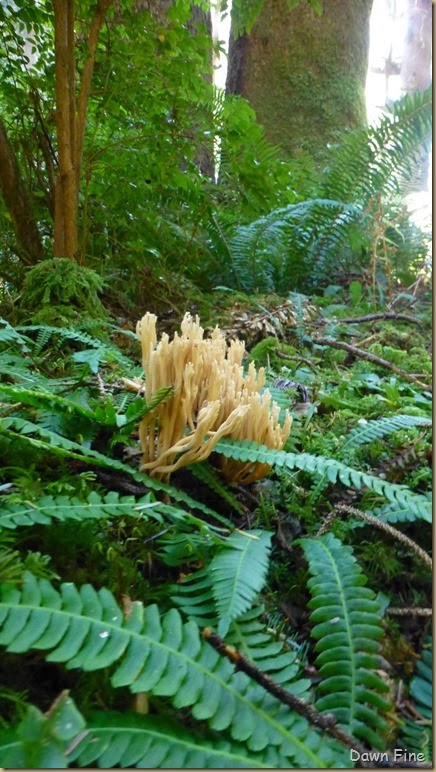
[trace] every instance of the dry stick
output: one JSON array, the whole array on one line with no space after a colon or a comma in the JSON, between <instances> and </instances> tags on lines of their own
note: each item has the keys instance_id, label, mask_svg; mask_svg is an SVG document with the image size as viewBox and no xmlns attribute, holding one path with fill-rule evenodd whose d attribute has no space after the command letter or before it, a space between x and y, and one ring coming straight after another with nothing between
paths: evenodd
<instances>
[{"instance_id":1,"label":"dry stick","mask_svg":"<svg viewBox=\"0 0 436 772\"><path fill-rule=\"evenodd\" d=\"M361 744L337 726L336 720L332 714L322 714L303 699L286 690L266 674L259 670L255 664L226 643L220 636L209 628L204 628L202 634L204 639L220 654L228 658L235 666L236 670L243 671L281 702L287 705L303 716L311 723L324 730L337 740L349 748L354 749L362 753L367 751Z\"/></svg>"},{"instance_id":2,"label":"dry stick","mask_svg":"<svg viewBox=\"0 0 436 772\"><path fill-rule=\"evenodd\" d=\"M407 321L415 324L421 327L423 327L422 323L416 318L407 314L391 312L380 312L366 315L354 318L343 318L337 319L337 324L342 324L357 323L382 319L393 319Z\"/></svg>"},{"instance_id":3,"label":"dry stick","mask_svg":"<svg viewBox=\"0 0 436 772\"><path fill-rule=\"evenodd\" d=\"M204 639L221 655L227 657L237 670L244 672L281 702L287 705L305 718L312 724L324 730L335 739L347 747L356 751L367 754L368 750L359 742L342 730L336 723L335 717L331 714L322 714L303 699L286 690L267 675L257 668L255 664L226 643L220 636L209 628L204 628L202 634ZM392 768L406 767L419 768L432 768L431 764L423 764L411 762L388 761L383 763L383 767ZM361 761L361 766L365 768L374 768L374 764Z\"/></svg>"},{"instance_id":4,"label":"dry stick","mask_svg":"<svg viewBox=\"0 0 436 772\"><path fill-rule=\"evenodd\" d=\"M311 361L307 358L300 355L293 355L287 354L281 351L276 347L273 352L280 358L288 360L293 360L304 363L310 367L311 369L315 369L316 363L320 362L320 359Z\"/></svg>"},{"instance_id":5,"label":"dry stick","mask_svg":"<svg viewBox=\"0 0 436 772\"><path fill-rule=\"evenodd\" d=\"M400 531L388 524L367 513L350 506L341 504L337 504L334 510L329 516L329 524L331 521L330 515L334 515L341 512L355 516L378 528L391 536L401 542L413 552L417 558L423 562L431 571L432 569L432 558L415 542Z\"/></svg>"},{"instance_id":6,"label":"dry stick","mask_svg":"<svg viewBox=\"0 0 436 772\"><path fill-rule=\"evenodd\" d=\"M402 377L406 380L426 390L430 390L432 387L425 384L405 371L388 361L362 349L350 345L342 342L336 341L330 338L320 337L313 339L314 344L330 346L334 348L344 350L353 355L364 359L377 365L391 370Z\"/></svg>"},{"instance_id":7,"label":"dry stick","mask_svg":"<svg viewBox=\"0 0 436 772\"><path fill-rule=\"evenodd\" d=\"M428 617L432 616L433 612L432 608L411 607L403 608L391 607L386 610L387 615L398 616L415 616Z\"/></svg>"}]
</instances>

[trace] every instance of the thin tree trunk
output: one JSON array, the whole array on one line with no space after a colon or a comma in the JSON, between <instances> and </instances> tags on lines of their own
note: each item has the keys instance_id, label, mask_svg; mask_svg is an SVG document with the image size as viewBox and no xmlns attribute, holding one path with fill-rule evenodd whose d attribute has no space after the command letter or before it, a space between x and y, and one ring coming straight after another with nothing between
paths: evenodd
<instances>
[{"instance_id":1,"label":"thin tree trunk","mask_svg":"<svg viewBox=\"0 0 436 772\"><path fill-rule=\"evenodd\" d=\"M54 0L55 58L56 127L57 131L59 172L56 180L55 201L54 256L59 257L76 258L78 250L78 189L75 165L75 101L74 38L74 0Z\"/></svg>"},{"instance_id":2,"label":"thin tree trunk","mask_svg":"<svg viewBox=\"0 0 436 772\"><path fill-rule=\"evenodd\" d=\"M36 222L33 216L32 209L16 158L14 151L10 144L4 124L0 119L0 189L3 195L6 206L13 223L16 237L24 262L31 264L37 263L43 256L44 252Z\"/></svg>"},{"instance_id":3,"label":"thin tree trunk","mask_svg":"<svg viewBox=\"0 0 436 772\"><path fill-rule=\"evenodd\" d=\"M75 48L74 23L74 0L53 0L55 24L55 73L56 119L59 171L55 186L54 256L59 257L78 258L78 201L83 155L83 147L87 112L99 36L107 11L114 0L98 0L90 26L87 44L87 57L84 63L76 109L76 83L74 54Z\"/></svg>"}]
</instances>

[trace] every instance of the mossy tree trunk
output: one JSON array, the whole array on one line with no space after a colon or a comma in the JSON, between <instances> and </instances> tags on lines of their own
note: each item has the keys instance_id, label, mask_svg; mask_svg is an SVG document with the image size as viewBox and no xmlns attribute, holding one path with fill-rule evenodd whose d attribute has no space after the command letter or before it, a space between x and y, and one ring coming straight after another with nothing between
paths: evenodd
<instances>
[{"instance_id":1,"label":"mossy tree trunk","mask_svg":"<svg viewBox=\"0 0 436 772\"><path fill-rule=\"evenodd\" d=\"M317 16L310 4L302 2L290 9L288 0L264 0L263 8L250 33L230 40L227 92L243 95L256 112L258 120L263 126L268 139L290 155L306 149L316 158L322 159L328 144L335 141L344 129L359 127L366 122L365 84L368 61L369 33L369 20L373 0L324 0L322 14Z\"/></svg>"}]
</instances>

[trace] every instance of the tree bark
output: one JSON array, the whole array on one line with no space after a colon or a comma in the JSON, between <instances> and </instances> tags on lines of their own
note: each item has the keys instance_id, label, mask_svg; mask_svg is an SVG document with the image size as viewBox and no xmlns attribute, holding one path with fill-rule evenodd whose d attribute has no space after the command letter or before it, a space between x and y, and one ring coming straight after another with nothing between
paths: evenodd
<instances>
[{"instance_id":1,"label":"tree bark","mask_svg":"<svg viewBox=\"0 0 436 772\"><path fill-rule=\"evenodd\" d=\"M99 36L107 11L114 0L98 0L91 22L87 42L87 56L83 68L78 96L76 101L75 46L74 19L74 0L52 0L54 5L56 126L57 131L59 172L55 183L54 257L78 258L78 201L83 155L83 147L87 112Z\"/></svg>"},{"instance_id":2,"label":"tree bark","mask_svg":"<svg viewBox=\"0 0 436 772\"><path fill-rule=\"evenodd\" d=\"M14 151L10 143L5 126L0 118L0 188L9 214L12 220L18 245L23 261L29 264L36 264L43 256L43 248L36 221L33 216L32 209L16 158Z\"/></svg>"},{"instance_id":3,"label":"tree bark","mask_svg":"<svg viewBox=\"0 0 436 772\"><path fill-rule=\"evenodd\" d=\"M404 94L411 94L417 91L423 91L431 85L432 10L432 0L407 0L407 16L408 22L404 45L400 75L401 79L401 89ZM404 185L407 192L419 192L428 190L429 182L429 152L423 151L420 160L416 163L413 178Z\"/></svg>"},{"instance_id":4,"label":"tree bark","mask_svg":"<svg viewBox=\"0 0 436 772\"><path fill-rule=\"evenodd\" d=\"M55 62L56 127L57 133L59 170L55 185L54 255L60 257L76 258L78 250L78 187L76 174L75 141L75 74L74 51L75 44L74 31L74 0L54 0Z\"/></svg>"},{"instance_id":5,"label":"tree bark","mask_svg":"<svg viewBox=\"0 0 436 772\"><path fill-rule=\"evenodd\" d=\"M335 142L343 130L359 127L366 122L365 85L368 60L369 24L372 0L324 0L322 15L317 16L309 4L301 2L291 9L287 0L264 0L264 6L250 33L230 40L227 91L243 95L253 108L269 140L283 149L288 156L304 150L321 159L326 153L328 143Z\"/></svg>"}]
</instances>

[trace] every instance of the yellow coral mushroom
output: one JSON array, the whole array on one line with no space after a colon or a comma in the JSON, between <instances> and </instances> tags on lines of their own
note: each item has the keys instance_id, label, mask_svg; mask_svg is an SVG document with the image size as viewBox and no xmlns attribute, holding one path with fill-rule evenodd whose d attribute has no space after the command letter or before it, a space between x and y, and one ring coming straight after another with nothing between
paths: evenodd
<instances>
[{"instance_id":1,"label":"yellow coral mushroom","mask_svg":"<svg viewBox=\"0 0 436 772\"><path fill-rule=\"evenodd\" d=\"M171 386L173 393L167 400L145 416L140 424L139 433L142 450L141 469L161 479L168 479L171 473L183 466L205 459L211 454L220 438L249 439L273 448L281 449L289 436L292 420L287 410L283 427L278 420L280 411L267 389L260 393L265 381L263 367L258 372L252 363L245 375L242 364L246 346L240 341L226 342L218 326L206 340L198 318L193 319L190 314L186 314L181 324L181 334L175 333L172 342L165 333L157 343L155 315L148 313L137 323L137 332L142 348L142 362L145 375L145 398L147 402L158 388ZM222 472L229 479L245 485L264 476L269 472L269 465L222 459Z\"/></svg>"}]
</instances>

